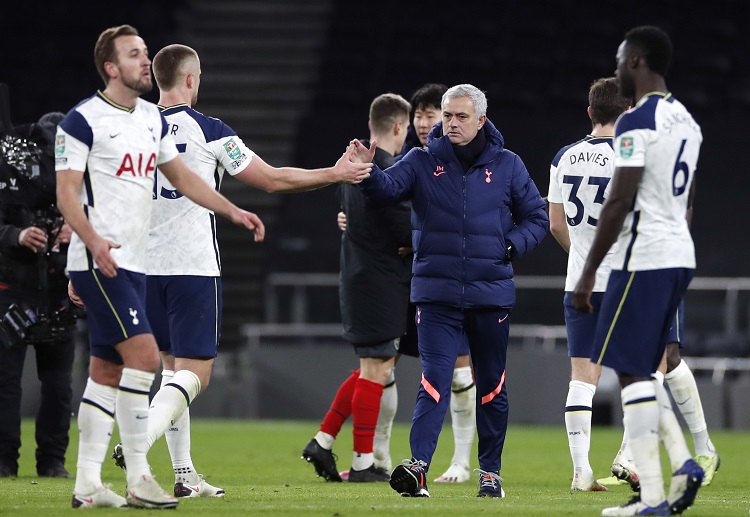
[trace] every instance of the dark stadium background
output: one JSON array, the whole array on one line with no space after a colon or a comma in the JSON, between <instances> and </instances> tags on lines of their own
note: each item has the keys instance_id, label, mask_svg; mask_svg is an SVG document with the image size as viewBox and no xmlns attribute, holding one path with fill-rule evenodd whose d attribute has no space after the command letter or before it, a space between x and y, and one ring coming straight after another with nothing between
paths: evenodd
<instances>
[{"instance_id":1,"label":"dark stadium background","mask_svg":"<svg viewBox=\"0 0 750 517\"><path fill-rule=\"evenodd\" d=\"M30 122L49 111L65 111L103 86L93 66L93 45L102 28L123 23L136 25L153 53L172 41L192 45L202 56L204 76L198 110L223 118L247 143L272 165L324 166L334 163L350 138L366 136L368 103L376 95L390 90L408 97L425 82L472 83L488 92L489 116L505 137L506 146L521 156L543 195L547 192L549 162L560 147L584 136L591 127L585 113L587 87L593 79L614 74L616 49L627 28L646 23L659 25L671 34L676 49L667 85L691 110L704 131L693 229L697 247L698 276L750 276L747 197L747 119L750 109L750 3L739 0L717 0L697 3L672 0L617 2L502 1L418 2L387 0L370 3L343 1L134 1L121 5L96 2L21 3L0 18L0 81L9 84L14 123ZM224 222L220 228L225 280L225 346L240 343L238 328L243 322L264 321L263 283L270 272L337 272L339 238L334 187L295 196L270 195L239 188L228 179L224 192L238 203L261 214L268 225L268 241L257 247ZM562 324L561 293L520 294L516 322ZM564 275L566 257L551 236L540 247L517 264L517 275ZM690 328L710 331L721 314L722 293L697 300L687 308ZM309 308L311 321L335 321L338 315L335 288L312 293L315 303ZM747 329L747 310L743 310L742 327Z\"/></svg>"}]
</instances>

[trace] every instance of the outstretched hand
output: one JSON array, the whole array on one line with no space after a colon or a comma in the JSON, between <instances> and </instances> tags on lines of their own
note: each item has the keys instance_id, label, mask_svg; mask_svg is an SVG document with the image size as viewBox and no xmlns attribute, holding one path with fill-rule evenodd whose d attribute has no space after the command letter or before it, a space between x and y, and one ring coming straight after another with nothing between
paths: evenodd
<instances>
[{"instance_id":1,"label":"outstretched hand","mask_svg":"<svg viewBox=\"0 0 750 517\"><path fill-rule=\"evenodd\" d=\"M365 147L360 140L354 139L350 143L346 154L350 153L350 160L356 163L371 163L373 160L378 141L374 140L371 143L370 148Z\"/></svg>"},{"instance_id":2,"label":"outstretched hand","mask_svg":"<svg viewBox=\"0 0 750 517\"><path fill-rule=\"evenodd\" d=\"M263 223L259 217L254 213L243 210L238 210L234 215L233 213L231 220L236 224L254 232L254 242L260 242L264 240L265 232L265 228Z\"/></svg>"},{"instance_id":3,"label":"outstretched hand","mask_svg":"<svg viewBox=\"0 0 750 517\"><path fill-rule=\"evenodd\" d=\"M354 158L355 152L355 148L349 143L345 151L336 163L334 167L334 171L336 175L336 182L354 184L359 183L368 177L373 165L368 160L362 161Z\"/></svg>"}]
</instances>

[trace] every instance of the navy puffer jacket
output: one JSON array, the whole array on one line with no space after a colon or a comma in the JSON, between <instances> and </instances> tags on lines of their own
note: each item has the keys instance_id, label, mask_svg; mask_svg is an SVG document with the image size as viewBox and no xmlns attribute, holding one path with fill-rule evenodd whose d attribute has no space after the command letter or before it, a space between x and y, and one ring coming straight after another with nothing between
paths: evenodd
<instances>
[{"instance_id":1,"label":"navy puffer jacket","mask_svg":"<svg viewBox=\"0 0 750 517\"><path fill-rule=\"evenodd\" d=\"M534 249L546 234L549 226L545 203L522 161L516 154L505 149L503 137L488 118L482 128L488 144L473 166L465 174L448 138L442 136L442 123L433 127L427 149L413 149L403 158L385 172L375 166L369 178L360 184L364 193L381 203L388 204L406 200L412 200L412 239L414 254L411 300L416 303L436 303L461 308L494 307L511 307L515 300L512 264L506 260L506 249L512 242L515 259Z\"/></svg>"}]
</instances>

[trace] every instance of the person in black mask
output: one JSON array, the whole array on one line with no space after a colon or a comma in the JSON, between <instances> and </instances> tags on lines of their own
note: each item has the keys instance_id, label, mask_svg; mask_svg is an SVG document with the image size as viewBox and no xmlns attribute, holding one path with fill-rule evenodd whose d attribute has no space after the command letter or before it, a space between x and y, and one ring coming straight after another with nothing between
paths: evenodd
<instances>
[{"instance_id":1,"label":"person in black mask","mask_svg":"<svg viewBox=\"0 0 750 517\"><path fill-rule=\"evenodd\" d=\"M71 236L71 228L64 223L55 206L55 180L53 146L56 127L64 115L60 113L48 113L36 123L13 127L8 122L7 113L0 135L0 319L0 465L0 477L17 477L21 442L21 411L22 377L27 349L32 345L36 353L37 375L41 383L41 399L35 423L37 475L44 477L71 477L65 467L65 457L68 445L71 411L75 316L69 305L65 269L67 245Z\"/></svg>"}]
</instances>

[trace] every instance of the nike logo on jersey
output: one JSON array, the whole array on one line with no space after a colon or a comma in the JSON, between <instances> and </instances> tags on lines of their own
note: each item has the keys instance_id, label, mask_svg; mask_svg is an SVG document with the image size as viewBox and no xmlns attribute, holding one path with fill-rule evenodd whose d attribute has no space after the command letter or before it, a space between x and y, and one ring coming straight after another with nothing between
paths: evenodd
<instances>
[{"instance_id":1,"label":"nike logo on jersey","mask_svg":"<svg viewBox=\"0 0 750 517\"><path fill-rule=\"evenodd\" d=\"M433 172L434 176L438 177L439 176L446 173L448 171L445 171L443 166L437 166L435 171Z\"/></svg>"},{"instance_id":2,"label":"nike logo on jersey","mask_svg":"<svg viewBox=\"0 0 750 517\"><path fill-rule=\"evenodd\" d=\"M507 319L509 315L506 314L506 316L498 320L498 323L502 323Z\"/></svg>"},{"instance_id":3,"label":"nike logo on jersey","mask_svg":"<svg viewBox=\"0 0 750 517\"><path fill-rule=\"evenodd\" d=\"M111 134L108 136L112 139L113 139L120 135L122 133L116 133L115 135Z\"/></svg>"},{"instance_id":4,"label":"nike logo on jersey","mask_svg":"<svg viewBox=\"0 0 750 517\"><path fill-rule=\"evenodd\" d=\"M148 417L148 415L136 415L136 419L140 420L143 419L147 419Z\"/></svg>"}]
</instances>

